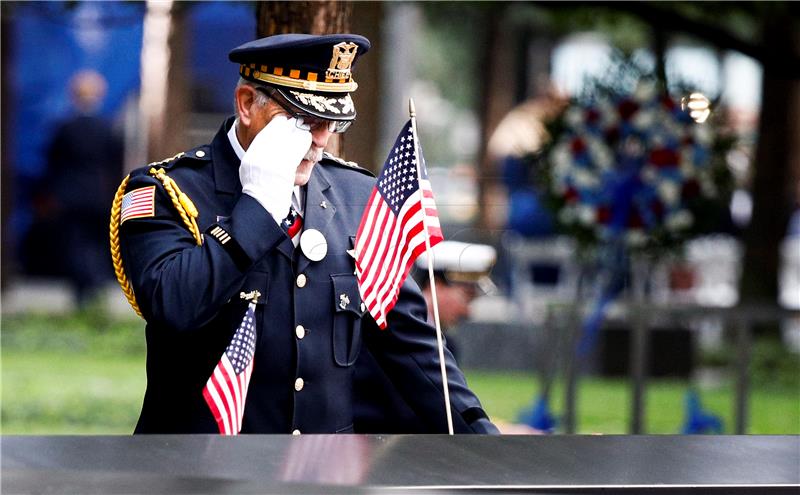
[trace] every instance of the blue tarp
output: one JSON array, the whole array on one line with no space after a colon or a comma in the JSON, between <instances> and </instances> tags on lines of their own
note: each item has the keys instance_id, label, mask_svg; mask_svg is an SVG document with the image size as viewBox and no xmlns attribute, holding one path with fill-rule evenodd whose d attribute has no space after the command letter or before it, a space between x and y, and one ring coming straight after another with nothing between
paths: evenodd
<instances>
[{"instance_id":1,"label":"blue tarp","mask_svg":"<svg viewBox=\"0 0 800 495\"><path fill-rule=\"evenodd\" d=\"M14 154L18 173L23 176L39 176L45 167L43 150L55 124L71 112L68 90L69 79L77 72L84 69L92 69L103 75L108 83L108 92L101 111L103 115L113 117L121 108L125 100L139 89L140 60L144 7L142 3L94 2L79 2L71 8L62 2L17 3L14 8L13 71L16 118L15 123L17 149Z\"/></svg>"},{"instance_id":2,"label":"blue tarp","mask_svg":"<svg viewBox=\"0 0 800 495\"><path fill-rule=\"evenodd\" d=\"M12 153L15 176L15 209L12 217L13 227L19 238L24 234L30 222L30 187L46 171L45 151L56 124L72 112L68 89L70 78L79 70L92 69L103 75L108 83L108 92L101 110L102 115L113 117L118 113L127 98L137 92L140 84L139 76L143 21L145 5L141 3L99 2L33 2L15 4L11 10L12 20L12 67L11 76L14 114L12 121L14 132Z\"/></svg>"},{"instance_id":3,"label":"blue tarp","mask_svg":"<svg viewBox=\"0 0 800 495\"><path fill-rule=\"evenodd\" d=\"M12 84L13 106L11 151L14 175L14 210L11 221L17 242L22 239L31 222L31 188L46 170L45 152L57 123L69 116L72 111L68 88L70 78L80 70L93 69L107 78L108 92L101 110L102 115L113 120L119 118L126 101L137 96L139 89L143 25L146 6L144 2L19 2L10 9L12 30L11 75L4 74ZM254 5L248 2L200 2L187 5L187 66L195 111L232 113L232 92L238 78L235 65L228 61L227 54L232 48L255 38L256 24Z\"/></svg>"}]
</instances>

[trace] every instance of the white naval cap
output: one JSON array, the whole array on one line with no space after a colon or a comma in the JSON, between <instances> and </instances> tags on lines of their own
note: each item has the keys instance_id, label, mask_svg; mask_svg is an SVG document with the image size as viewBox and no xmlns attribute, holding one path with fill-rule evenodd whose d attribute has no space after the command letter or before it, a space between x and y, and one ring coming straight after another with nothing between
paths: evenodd
<instances>
[{"instance_id":1,"label":"white naval cap","mask_svg":"<svg viewBox=\"0 0 800 495\"><path fill-rule=\"evenodd\" d=\"M494 265L497 257L496 250L491 246L483 244L468 243L456 241L443 241L432 248L432 256L433 270L444 274L445 279L449 282L461 282L476 283L485 292L491 292L496 288L488 276L490 271ZM428 270L428 262L427 253L422 253L416 260L417 269Z\"/></svg>"}]
</instances>

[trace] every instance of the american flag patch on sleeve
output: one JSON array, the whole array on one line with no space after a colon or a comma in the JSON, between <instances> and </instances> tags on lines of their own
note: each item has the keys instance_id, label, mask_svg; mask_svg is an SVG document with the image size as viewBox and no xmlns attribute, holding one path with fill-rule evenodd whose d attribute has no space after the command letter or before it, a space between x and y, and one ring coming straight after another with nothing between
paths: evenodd
<instances>
[{"instance_id":1,"label":"american flag patch on sleeve","mask_svg":"<svg viewBox=\"0 0 800 495\"><path fill-rule=\"evenodd\" d=\"M124 195L122 201L120 225L129 219L137 218L154 217L154 206L155 186L148 186L131 191Z\"/></svg>"}]
</instances>

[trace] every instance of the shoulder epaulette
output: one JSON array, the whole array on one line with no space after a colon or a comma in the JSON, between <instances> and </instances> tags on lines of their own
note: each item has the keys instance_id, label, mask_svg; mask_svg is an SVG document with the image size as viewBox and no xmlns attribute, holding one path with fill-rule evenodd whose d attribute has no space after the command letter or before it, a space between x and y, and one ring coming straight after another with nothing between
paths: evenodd
<instances>
[{"instance_id":1,"label":"shoulder epaulette","mask_svg":"<svg viewBox=\"0 0 800 495\"><path fill-rule=\"evenodd\" d=\"M197 161L204 162L210 160L211 158L210 146L204 145L185 152L181 152L172 157L159 161L148 164L147 169L154 167L159 167L168 170L179 164L187 164L192 161Z\"/></svg>"},{"instance_id":2,"label":"shoulder epaulette","mask_svg":"<svg viewBox=\"0 0 800 495\"><path fill-rule=\"evenodd\" d=\"M322 163L335 165L357 171L369 176L374 177L374 174L370 171L360 166L355 162L343 160L342 158L335 156L327 152L323 152L323 159L319 162Z\"/></svg>"}]
</instances>

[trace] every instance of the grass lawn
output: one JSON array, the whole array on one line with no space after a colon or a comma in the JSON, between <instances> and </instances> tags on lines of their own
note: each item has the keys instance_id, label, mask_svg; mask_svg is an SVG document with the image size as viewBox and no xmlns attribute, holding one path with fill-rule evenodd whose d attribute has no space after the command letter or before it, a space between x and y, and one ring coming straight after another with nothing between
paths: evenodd
<instances>
[{"instance_id":1,"label":"grass lawn","mask_svg":"<svg viewBox=\"0 0 800 495\"><path fill-rule=\"evenodd\" d=\"M630 420L630 384L625 380L588 377L579 381L577 407L577 433L627 434ZM490 417L507 422L514 422L523 408L530 407L539 388L534 375L517 372L496 372L465 370L466 375L470 386L480 398ZM754 387L750 399L749 434L800 434L800 390L786 387ZM676 380L650 380L648 384L645 408L646 415L645 428L647 433L658 434L679 434L684 421L684 398L688 383ZM734 431L734 386L732 382L719 387L699 390L700 398L704 409L722 418L726 434ZM551 412L557 415L563 412L563 386L556 384L551 397Z\"/></svg>"},{"instance_id":2,"label":"grass lawn","mask_svg":"<svg viewBox=\"0 0 800 495\"><path fill-rule=\"evenodd\" d=\"M134 319L114 320L92 315L74 315L63 317L30 316L20 317L2 317L1 378L0 430L4 434L131 434L137 420L145 387L145 364L143 321Z\"/></svg>"},{"instance_id":3,"label":"grass lawn","mask_svg":"<svg viewBox=\"0 0 800 495\"><path fill-rule=\"evenodd\" d=\"M0 431L4 434L129 434L134 429L145 387L143 323L138 320L113 321L72 318L4 318L2 324ZM588 377L579 382L577 424L579 433L626 434L629 420L629 385L625 380ZM530 407L538 390L534 375L525 373L465 370L469 384L482 401L491 418L513 423L523 408ZM773 386L753 385L750 401L749 433L768 434L800 434L800 389L793 386ZM649 381L646 405L646 429L648 433L678 433L684 420L684 398L686 384L679 381ZM701 389L700 393L704 408L723 418L726 433L733 432L733 383L726 383L717 388ZM552 394L551 409L556 414L563 412L563 390L558 383Z\"/></svg>"},{"instance_id":4,"label":"grass lawn","mask_svg":"<svg viewBox=\"0 0 800 495\"><path fill-rule=\"evenodd\" d=\"M3 434L131 434L136 423L145 387L144 356L114 356L52 351L34 352L4 351L2 357L2 421L0 425Z\"/></svg>"}]
</instances>

